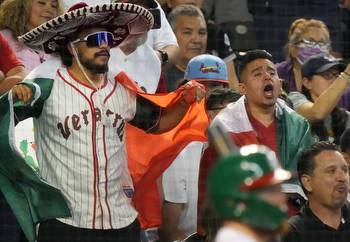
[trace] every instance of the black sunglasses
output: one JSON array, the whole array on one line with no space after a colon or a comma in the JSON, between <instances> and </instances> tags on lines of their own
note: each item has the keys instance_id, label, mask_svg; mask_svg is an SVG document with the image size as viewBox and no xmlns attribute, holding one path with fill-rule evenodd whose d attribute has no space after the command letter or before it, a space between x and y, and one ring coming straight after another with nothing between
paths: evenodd
<instances>
[{"instance_id":1,"label":"black sunglasses","mask_svg":"<svg viewBox=\"0 0 350 242\"><path fill-rule=\"evenodd\" d=\"M85 41L88 47L99 47L101 46L103 42L110 47L112 47L114 44L114 37L113 33L105 31L100 31L102 32L98 32L92 33L88 35L81 39L80 38L72 42L73 43L75 43Z\"/></svg>"}]
</instances>

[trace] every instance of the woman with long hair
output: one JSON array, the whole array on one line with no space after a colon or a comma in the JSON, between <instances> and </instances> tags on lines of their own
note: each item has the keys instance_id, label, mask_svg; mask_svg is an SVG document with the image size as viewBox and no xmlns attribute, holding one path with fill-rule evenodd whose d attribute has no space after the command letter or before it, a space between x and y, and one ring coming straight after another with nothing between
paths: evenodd
<instances>
[{"instance_id":1,"label":"woman with long hair","mask_svg":"<svg viewBox=\"0 0 350 242\"><path fill-rule=\"evenodd\" d=\"M5 37L10 44L11 48L16 52L17 56L24 64L27 72L31 71L35 67L47 59L49 56L39 51L35 51L26 46L18 41L17 37L27 32L62 13L62 5L61 0L4 0L0 6L0 31Z\"/></svg>"},{"instance_id":2,"label":"woman with long hair","mask_svg":"<svg viewBox=\"0 0 350 242\"><path fill-rule=\"evenodd\" d=\"M35 51L17 40L17 37L29 31L47 21L55 17L62 12L61 0L5 0L1 2L0 9L0 33L7 41L19 60L23 63L27 74L33 69L47 59L50 56L43 53L45 52ZM0 227L0 233L3 237L4 241L9 241L22 242L26 241L16 220L8 204L4 199L2 192L0 192L0 221L6 221L7 227ZM26 123L16 126L16 131L21 126L33 127L33 123L31 119L27 119ZM21 140L27 141L31 139L25 136L23 137L16 137L16 144L19 149ZM32 128L27 130L34 130ZM26 148L29 149L30 146Z\"/></svg>"}]
</instances>

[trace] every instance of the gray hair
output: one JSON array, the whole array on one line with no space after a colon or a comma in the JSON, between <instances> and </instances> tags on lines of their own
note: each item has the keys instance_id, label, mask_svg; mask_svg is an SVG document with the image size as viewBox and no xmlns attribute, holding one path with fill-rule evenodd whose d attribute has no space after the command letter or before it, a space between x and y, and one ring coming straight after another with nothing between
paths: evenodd
<instances>
[{"instance_id":1,"label":"gray hair","mask_svg":"<svg viewBox=\"0 0 350 242\"><path fill-rule=\"evenodd\" d=\"M173 31L175 31L176 25L176 21L179 16L185 16L202 17L204 21L205 20L204 16L201 10L197 7L192 5L185 4L181 5L180 5L172 9L173 10L169 13L168 18L169 23Z\"/></svg>"}]
</instances>

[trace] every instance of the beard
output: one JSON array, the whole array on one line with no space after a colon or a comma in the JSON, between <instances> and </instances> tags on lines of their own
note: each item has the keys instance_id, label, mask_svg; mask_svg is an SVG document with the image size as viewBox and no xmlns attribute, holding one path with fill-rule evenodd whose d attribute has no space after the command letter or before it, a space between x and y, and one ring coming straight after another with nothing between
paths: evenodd
<instances>
[{"instance_id":1,"label":"beard","mask_svg":"<svg viewBox=\"0 0 350 242\"><path fill-rule=\"evenodd\" d=\"M102 51L95 54L93 59L88 59L84 58L82 54L79 53L78 56L81 63L83 67L90 71L91 73L98 74L103 74L107 72L108 72L108 60L106 63L102 64L98 64L94 63L94 59L101 55L102 53L103 52L104 56L107 52L109 58L109 52L104 51Z\"/></svg>"}]
</instances>

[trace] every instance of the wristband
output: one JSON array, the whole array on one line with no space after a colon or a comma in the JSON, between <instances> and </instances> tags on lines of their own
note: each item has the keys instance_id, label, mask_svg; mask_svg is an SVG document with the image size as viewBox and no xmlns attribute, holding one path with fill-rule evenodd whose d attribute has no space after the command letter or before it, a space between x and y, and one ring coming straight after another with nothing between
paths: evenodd
<instances>
[{"instance_id":1,"label":"wristband","mask_svg":"<svg viewBox=\"0 0 350 242\"><path fill-rule=\"evenodd\" d=\"M345 72L341 72L338 77L346 81L347 81L348 84L350 84L350 74L344 71Z\"/></svg>"},{"instance_id":2,"label":"wristband","mask_svg":"<svg viewBox=\"0 0 350 242\"><path fill-rule=\"evenodd\" d=\"M168 63L169 61L169 57L167 52L163 50L157 50L161 55L161 64L164 65Z\"/></svg>"},{"instance_id":3,"label":"wristband","mask_svg":"<svg viewBox=\"0 0 350 242\"><path fill-rule=\"evenodd\" d=\"M344 71L342 73L349 77L350 77L350 74L348 72Z\"/></svg>"}]
</instances>

